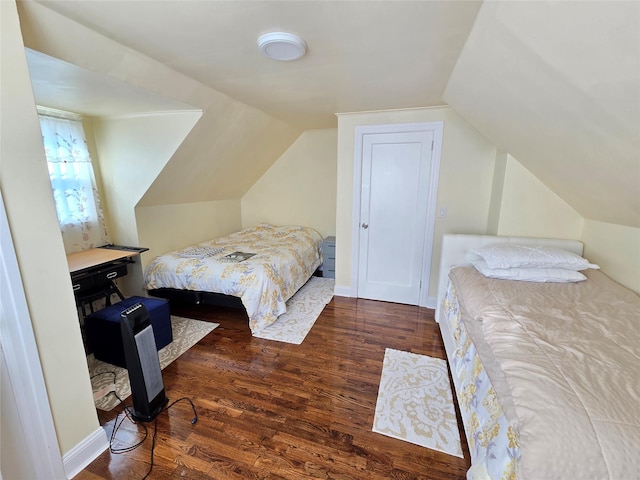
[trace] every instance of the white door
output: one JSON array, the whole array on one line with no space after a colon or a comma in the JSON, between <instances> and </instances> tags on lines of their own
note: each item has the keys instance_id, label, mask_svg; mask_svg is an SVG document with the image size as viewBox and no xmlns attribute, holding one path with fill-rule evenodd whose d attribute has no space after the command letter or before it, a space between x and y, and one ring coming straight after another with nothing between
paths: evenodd
<instances>
[{"instance_id":1,"label":"white door","mask_svg":"<svg viewBox=\"0 0 640 480\"><path fill-rule=\"evenodd\" d=\"M370 133L362 136L362 151L358 280L358 297L416 305L420 304L426 238L434 137L434 130L387 133Z\"/></svg>"}]
</instances>

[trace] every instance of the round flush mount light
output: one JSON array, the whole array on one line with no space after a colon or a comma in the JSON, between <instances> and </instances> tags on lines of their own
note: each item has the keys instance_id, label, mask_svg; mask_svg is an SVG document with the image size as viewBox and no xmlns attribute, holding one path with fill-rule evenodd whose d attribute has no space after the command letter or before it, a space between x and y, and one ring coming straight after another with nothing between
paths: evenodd
<instances>
[{"instance_id":1,"label":"round flush mount light","mask_svg":"<svg viewBox=\"0 0 640 480\"><path fill-rule=\"evenodd\" d=\"M284 61L292 61L301 58L306 52L307 46L303 39L293 34L281 32L273 32L262 35L258 39L258 45L261 51L267 56L275 60Z\"/></svg>"}]
</instances>

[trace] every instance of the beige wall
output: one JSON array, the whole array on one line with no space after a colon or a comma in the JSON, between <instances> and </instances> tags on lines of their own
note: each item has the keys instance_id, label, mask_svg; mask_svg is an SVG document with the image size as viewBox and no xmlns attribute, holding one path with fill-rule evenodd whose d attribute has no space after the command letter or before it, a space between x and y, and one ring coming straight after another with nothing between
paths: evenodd
<instances>
[{"instance_id":1,"label":"beige wall","mask_svg":"<svg viewBox=\"0 0 640 480\"><path fill-rule=\"evenodd\" d=\"M578 239L584 243L584 256L601 267L602 272L614 280L632 290L640 293L640 229L585 219L511 156L507 155L503 178L504 182L500 188L501 169L496 168L494 188L502 191L498 209L490 212L490 218L497 215L497 229L494 233L501 235Z\"/></svg>"},{"instance_id":2,"label":"beige wall","mask_svg":"<svg viewBox=\"0 0 640 480\"><path fill-rule=\"evenodd\" d=\"M136 216L140 245L150 248L149 252L142 253L142 264L145 268L155 257L168 251L194 244L236 231L241 228L240 213L240 200L227 200L214 202L202 202L193 204L163 205L147 207L143 206L136 207Z\"/></svg>"},{"instance_id":3,"label":"beige wall","mask_svg":"<svg viewBox=\"0 0 640 480\"><path fill-rule=\"evenodd\" d=\"M249 190L242 198L242 226L247 227L263 222L281 225L301 225L313 227L324 236L335 235L336 221L337 129L323 129L304 132L279 159Z\"/></svg>"},{"instance_id":4,"label":"beige wall","mask_svg":"<svg viewBox=\"0 0 640 480\"><path fill-rule=\"evenodd\" d=\"M201 118L144 195L139 204L147 206L165 204L192 203L241 198L248 190L286 150L302 132L265 114L238 102L232 102L228 98L223 102L216 102L205 109Z\"/></svg>"},{"instance_id":5,"label":"beige wall","mask_svg":"<svg viewBox=\"0 0 640 480\"><path fill-rule=\"evenodd\" d=\"M442 234L448 233L485 233L490 203L496 148L452 109L448 107L346 114L339 115L338 134L337 196L336 211L336 284L338 291L351 290L353 280L351 273L352 239L352 225L355 220L353 214L355 135L355 126L364 125L444 121L444 129L438 192L438 207L447 207L447 216L436 220L430 279L429 297L436 297Z\"/></svg>"},{"instance_id":6,"label":"beige wall","mask_svg":"<svg viewBox=\"0 0 640 480\"><path fill-rule=\"evenodd\" d=\"M0 122L2 126L0 146L0 183L37 344L56 431L62 454L66 453L100 428L96 414L65 254L54 205L39 124L14 2L2 1L0 5L1 72L2 76L0 96L2 103Z\"/></svg>"},{"instance_id":7,"label":"beige wall","mask_svg":"<svg viewBox=\"0 0 640 480\"><path fill-rule=\"evenodd\" d=\"M94 118L88 117L82 117L82 127L84 131L88 151L91 158L94 169L94 175L96 184L101 200L101 205L108 231L110 231L110 214L109 209L104 197L105 190L103 184L102 175L100 170L99 159L97 148L95 141L94 122Z\"/></svg>"},{"instance_id":8,"label":"beige wall","mask_svg":"<svg viewBox=\"0 0 640 480\"><path fill-rule=\"evenodd\" d=\"M579 239L582 231L583 217L541 182L517 161L512 157L508 155L501 200L497 234L507 236L527 236L551 238Z\"/></svg>"},{"instance_id":9,"label":"beige wall","mask_svg":"<svg viewBox=\"0 0 640 480\"><path fill-rule=\"evenodd\" d=\"M95 163L98 167L102 187L101 196L111 240L115 244L146 247L157 251L156 242L163 243L168 236L179 235L180 229L166 228L163 236L147 236L148 244L140 241L135 210L136 205L187 135L202 114L198 111L185 111L126 116L115 118L95 118L92 123L96 154ZM144 295L143 284L143 268L149 257L149 253L143 253L134 263L128 266L128 275L118 280L118 285L125 296Z\"/></svg>"},{"instance_id":10,"label":"beige wall","mask_svg":"<svg viewBox=\"0 0 640 480\"><path fill-rule=\"evenodd\" d=\"M112 241L115 243L137 245L138 239L134 208L200 117L201 111L172 112L111 118L94 119L93 127L97 156L97 163L102 181L102 199L109 213L107 220Z\"/></svg>"},{"instance_id":11,"label":"beige wall","mask_svg":"<svg viewBox=\"0 0 640 480\"><path fill-rule=\"evenodd\" d=\"M584 256L601 267L601 271L622 285L640 294L640 228L617 225L590 220L585 220L581 239L585 245Z\"/></svg>"},{"instance_id":12,"label":"beige wall","mask_svg":"<svg viewBox=\"0 0 640 480\"><path fill-rule=\"evenodd\" d=\"M487 234L497 235L500 219L500 214L505 178L507 165L507 161L509 156L506 152L498 151L496 155L493 178L491 197L487 227Z\"/></svg>"},{"instance_id":13,"label":"beige wall","mask_svg":"<svg viewBox=\"0 0 640 480\"><path fill-rule=\"evenodd\" d=\"M604 222L640 227L640 163L639 159L640 51L640 1L485 1L480 8L471 31L452 71L442 98L471 124L502 149L515 157L520 163L584 217Z\"/></svg>"}]
</instances>

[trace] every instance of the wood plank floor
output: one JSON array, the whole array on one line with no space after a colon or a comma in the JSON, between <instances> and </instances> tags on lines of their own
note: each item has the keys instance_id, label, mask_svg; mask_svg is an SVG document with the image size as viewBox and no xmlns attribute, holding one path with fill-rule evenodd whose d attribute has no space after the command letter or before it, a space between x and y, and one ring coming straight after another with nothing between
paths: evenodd
<instances>
[{"instance_id":1,"label":"wood plank floor","mask_svg":"<svg viewBox=\"0 0 640 480\"><path fill-rule=\"evenodd\" d=\"M445 359L444 348L432 310L410 306L334 296L300 346L251 337L244 311L210 306L172 306L172 314L215 322L221 325L163 371L163 379L170 402L189 396L197 409L199 421L191 425L193 413L187 401L181 401L157 417L153 469L148 478L219 479L463 479L470 464L463 429L460 430L465 458L461 459L371 432L385 348L392 348ZM139 448L124 454L105 452L75 478L79 480L114 479L142 479L149 469L154 422L136 426L125 419L117 432L113 448L125 448L139 440L146 425L150 435ZM111 435L121 407L109 412L97 412L107 434Z\"/></svg>"}]
</instances>

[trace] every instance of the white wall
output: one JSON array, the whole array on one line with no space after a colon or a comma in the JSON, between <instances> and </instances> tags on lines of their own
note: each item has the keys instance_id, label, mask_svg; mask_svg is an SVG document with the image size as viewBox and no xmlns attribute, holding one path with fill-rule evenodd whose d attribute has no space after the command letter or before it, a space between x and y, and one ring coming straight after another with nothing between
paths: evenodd
<instances>
[{"instance_id":1,"label":"white wall","mask_svg":"<svg viewBox=\"0 0 640 480\"><path fill-rule=\"evenodd\" d=\"M249 190L242 198L242 226L247 227L264 222L279 225L301 225L313 227L324 236L335 235L336 215L337 136L337 128L305 131L279 159Z\"/></svg>"},{"instance_id":2,"label":"white wall","mask_svg":"<svg viewBox=\"0 0 640 480\"><path fill-rule=\"evenodd\" d=\"M352 225L359 220L353 214L355 135L355 126L364 125L444 121L444 130L437 207L447 207L447 216L436 220L430 279L429 297L436 297L442 234L448 233L485 233L490 204L496 148L448 106L432 108L344 114L339 114L336 219L336 289L350 290L353 282L351 271L352 241Z\"/></svg>"}]
</instances>

